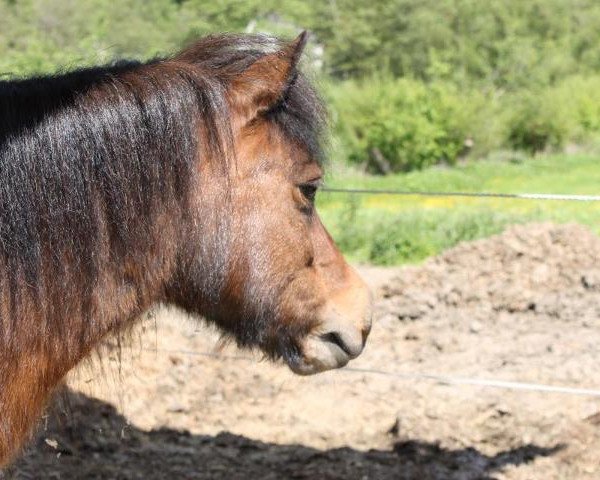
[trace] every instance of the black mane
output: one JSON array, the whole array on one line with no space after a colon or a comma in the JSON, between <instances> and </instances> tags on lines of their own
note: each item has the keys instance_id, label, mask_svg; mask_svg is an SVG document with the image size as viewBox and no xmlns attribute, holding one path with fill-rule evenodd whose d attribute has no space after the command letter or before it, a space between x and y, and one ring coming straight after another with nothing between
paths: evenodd
<instances>
[{"instance_id":1,"label":"black mane","mask_svg":"<svg viewBox=\"0 0 600 480\"><path fill-rule=\"evenodd\" d=\"M198 153L225 161L231 134L225 92L228 82L261 56L274 50L281 44L271 37L242 35L220 35L202 39L174 57L144 63L122 62L109 66L77 70L65 74L0 82L0 266L4 265L10 278L0 278L0 293L3 281L10 281L12 289L23 282L41 289L40 271L48 268L59 274L67 257L87 280L92 280L99 268L101 239L108 237L110 248L106 254L113 260L124 261L132 249L139 249L151 224L152 216L163 212L185 210L190 182L194 180ZM305 147L314 158L321 159L320 143L324 117L320 101L307 80L300 74L289 88L282 102L268 114L289 139Z\"/></svg>"}]
</instances>

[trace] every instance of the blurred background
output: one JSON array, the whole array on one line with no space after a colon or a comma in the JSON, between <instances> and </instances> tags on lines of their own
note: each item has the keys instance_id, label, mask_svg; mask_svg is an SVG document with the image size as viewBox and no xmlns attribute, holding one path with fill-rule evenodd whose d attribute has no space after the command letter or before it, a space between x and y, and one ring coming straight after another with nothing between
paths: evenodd
<instances>
[{"instance_id":1,"label":"blurred background","mask_svg":"<svg viewBox=\"0 0 600 480\"><path fill-rule=\"evenodd\" d=\"M316 79L330 107L332 122L328 186L417 190L577 193L596 193L600 180L596 154L600 145L600 3L592 0L505 0L494 2L471 0L332 0L308 2L301 0L221 0L215 3L198 0L0 0L0 78L52 72L80 66L106 63L121 58L150 58L171 53L199 36L214 32L265 32L292 38L303 28L313 33L305 67ZM599 231L600 209L589 205L548 205L535 202L354 196L338 193L319 196L322 216L345 252L355 261L385 265L419 261L459 242L499 232L508 224L543 219L559 221L576 220Z\"/></svg>"}]
</instances>

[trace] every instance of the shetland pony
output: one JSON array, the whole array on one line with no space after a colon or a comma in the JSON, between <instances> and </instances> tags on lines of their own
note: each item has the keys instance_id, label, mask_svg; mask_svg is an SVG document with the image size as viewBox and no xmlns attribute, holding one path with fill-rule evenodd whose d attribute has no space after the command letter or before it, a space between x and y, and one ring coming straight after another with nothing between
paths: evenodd
<instances>
[{"instance_id":1,"label":"shetland pony","mask_svg":"<svg viewBox=\"0 0 600 480\"><path fill-rule=\"evenodd\" d=\"M173 304L211 321L243 347L259 348L272 358L282 358L294 372L304 375L342 366L361 353L370 329L370 296L365 286L340 253L315 212L314 201L323 173L324 107L297 65L307 39L304 33L291 43L257 35L219 35L206 37L172 57L143 63L125 62L52 76L0 82L0 466L9 462L19 450L58 382L108 336L130 326L140 314L155 304Z\"/></svg>"}]
</instances>

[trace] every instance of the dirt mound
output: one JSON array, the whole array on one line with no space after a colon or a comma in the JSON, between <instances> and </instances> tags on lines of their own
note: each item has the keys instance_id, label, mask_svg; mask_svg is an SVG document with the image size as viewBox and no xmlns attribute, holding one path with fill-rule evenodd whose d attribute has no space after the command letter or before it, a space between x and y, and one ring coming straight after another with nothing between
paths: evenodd
<instances>
[{"instance_id":1,"label":"dirt mound","mask_svg":"<svg viewBox=\"0 0 600 480\"><path fill-rule=\"evenodd\" d=\"M476 320L485 320L492 311L527 312L559 318L563 321L587 319L594 321L600 314L600 238L581 225L557 225L548 223L512 227L502 234L486 239L464 243L429 261L422 266L406 269L384 288L384 296L389 300L387 306L402 320L414 320L436 312L443 314L445 308L476 308Z\"/></svg>"}]
</instances>

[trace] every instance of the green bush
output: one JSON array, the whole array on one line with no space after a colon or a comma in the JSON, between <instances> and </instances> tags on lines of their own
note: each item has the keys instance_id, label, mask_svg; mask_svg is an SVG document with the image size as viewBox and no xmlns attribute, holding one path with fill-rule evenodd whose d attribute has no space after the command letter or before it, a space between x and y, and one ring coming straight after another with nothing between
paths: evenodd
<instances>
[{"instance_id":1,"label":"green bush","mask_svg":"<svg viewBox=\"0 0 600 480\"><path fill-rule=\"evenodd\" d=\"M411 209L399 214L388 211L377 211L362 207L358 198L351 198L341 211L324 211L324 219L340 249L354 261L371 263L377 265L392 265L418 262L454 246L463 241L468 241L492 235L500 232L508 225L525 222L531 218L529 214L504 213L482 208L471 208L449 209L444 208L428 209Z\"/></svg>"},{"instance_id":2,"label":"green bush","mask_svg":"<svg viewBox=\"0 0 600 480\"><path fill-rule=\"evenodd\" d=\"M547 89L541 92L526 92L514 96L507 106L511 112L508 139L508 146L515 149L534 153L551 149L556 150L563 146L573 136L575 129L572 109L554 93L553 89Z\"/></svg>"},{"instance_id":3,"label":"green bush","mask_svg":"<svg viewBox=\"0 0 600 480\"><path fill-rule=\"evenodd\" d=\"M600 134L600 77L596 75L570 77L555 85L534 91L517 92L508 98L502 110L509 114L508 136L506 146L515 149L535 153L540 151L561 149L568 143L580 143L592 140Z\"/></svg>"},{"instance_id":4,"label":"green bush","mask_svg":"<svg viewBox=\"0 0 600 480\"><path fill-rule=\"evenodd\" d=\"M468 111L459 97L456 88L449 84L437 83L429 85L422 82L408 79L371 79L365 82L347 82L330 87L329 91L336 120L336 133L346 146L350 161L367 166L370 170L382 173L388 171L406 171L423 168L439 163L454 164L464 148L468 135L469 119Z\"/></svg>"},{"instance_id":5,"label":"green bush","mask_svg":"<svg viewBox=\"0 0 600 480\"><path fill-rule=\"evenodd\" d=\"M454 246L463 241L468 241L492 235L501 232L507 225L523 222L525 217L503 214L487 210L451 212L438 210L409 213L392 219L382 218L374 230L370 243L368 260L373 264L382 265L417 262Z\"/></svg>"},{"instance_id":6,"label":"green bush","mask_svg":"<svg viewBox=\"0 0 600 480\"><path fill-rule=\"evenodd\" d=\"M600 132L600 76L596 75L588 76L574 76L566 79L553 89L553 99L570 110L570 118L575 124L576 128L573 140L586 140L599 134Z\"/></svg>"},{"instance_id":7,"label":"green bush","mask_svg":"<svg viewBox=\"0 0 600 480\"><path fill-rule=\"evenodd\" d=\"M572 76L554 85L532 90L505 92L471 85L464 93L450 82L427 82L407 79L384 79L374 78L360 82L348 81L327 85L326 92L333 114L335 154L373 173L401 172L422 169L435 164L453 164L462 156L483 157L494 151L509 150L523 151L528 154L562 149L569 143L587 143L600 137L600 76Z\"/></svg>"}]
</instances>

